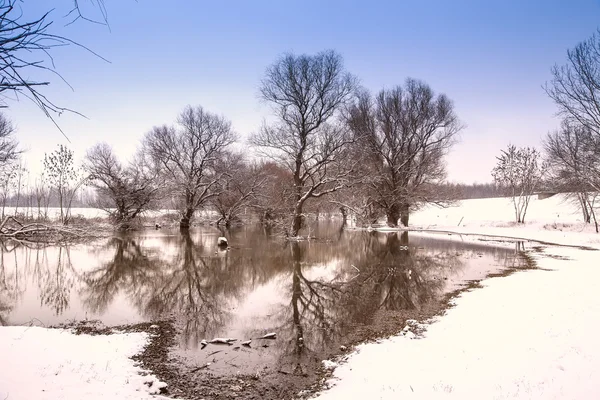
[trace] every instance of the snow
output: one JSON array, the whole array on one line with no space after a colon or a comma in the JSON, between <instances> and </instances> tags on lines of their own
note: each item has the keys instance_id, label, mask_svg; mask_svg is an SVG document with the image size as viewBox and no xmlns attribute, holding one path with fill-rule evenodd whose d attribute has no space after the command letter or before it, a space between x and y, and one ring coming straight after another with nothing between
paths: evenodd
<instances>
[{"instance_id":1,"label":"snow","mask_svg":"<svg viewBox=\"0 0 600 400\"><path fill-rule=\"evenodd\" d=\"M600 278L599 252L572 247L544 246L542 252L530 252L540 269L520 272L506 277L495 277L482 282L483 288L465 292L453 300L454 306L443 315L421 325L426 330L417 336L411 334L412 321L401 334L378 342L360 345L350 354L337 361L329 389L317 396L320 400L350 399L600 399L600 342L597 337L600 326L600 301L595 284ZM411 217L411 221L423 228L536 239L563 244L599 247L600 237L592 228L581 222L576 209L561 196L543 200L531 200L529 223L517 226L511 222L511 206L507 199L468 200L451 209L427 208ZM460 226L457 222L464 216Z\"/></svg>"},{"instance_id":2,"label":"snow","mask_svg":"<svg viewBox=\"0 0 600 400\"><path fill-rule=\"evenodd\" d=\"M517 224L515 220L513 206L510 198L501 198L462 200L454 206L446 208L440 208L436 206L427 206L410 217L411 229L419 229L449 231L468 234L482 234L486 235L510 237L542 241L565 245L586 245L600 248L600 235L596 235L593 224L585 224L577 205L565 195L558 194L549 198L540 200L533 196L525 220L526 224Z\"/></svg>"},{"instance_id":3,"label":"snow","mask_svg":"<svg viewBox=\"0 0 600 400\"><path fill-rule=\"evenodd\" d=\"M77 335L67 330L35 327L11 326L0 328L0 352L3 361L0 365L0 399L14 400L105 399L138 400L167 398L153 395L166 385L137 365L130 357L141 352L148 342L148 333L120 333L109 335Z\"/></svg>"}]
</instances>

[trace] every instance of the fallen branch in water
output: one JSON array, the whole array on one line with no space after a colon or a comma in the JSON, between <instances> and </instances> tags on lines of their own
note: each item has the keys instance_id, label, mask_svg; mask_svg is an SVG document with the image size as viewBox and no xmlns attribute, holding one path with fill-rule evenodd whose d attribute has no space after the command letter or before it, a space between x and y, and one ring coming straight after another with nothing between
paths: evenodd
<instances>
[{"instance_id":1,"label":"fallen branch in water","mask_svg":"<svg viewBox=\"0 0 600 400\"><path fill-rule=\"evenodd\" d=\"M24 224L16 219L12 216L7 216L0 225L0 238L8 238L22 241L42 243L54 243L67 241L80 240L94 237L98 237L98 234L86 229L62 225L52 225L36 222Z\"/></svg>"}]
</instances>

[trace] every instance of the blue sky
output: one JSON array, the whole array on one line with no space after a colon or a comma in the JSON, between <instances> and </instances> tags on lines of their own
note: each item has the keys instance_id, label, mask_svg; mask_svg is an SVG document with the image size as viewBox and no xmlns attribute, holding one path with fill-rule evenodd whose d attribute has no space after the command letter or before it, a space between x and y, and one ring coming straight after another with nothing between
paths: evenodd
<instances>
[{"instance_id":1,"label":"blue sky","mask_svg":"<svg viewBox=\"0 0 600 400\"><path fill-rule=\"evenodd\" d=\"M5 113L18 125L18 139L28 151L25 158L31 171L38 171L45 152L52 151L59 143L68 144L80 158L95 142L106 141L124 159L133 153L142 137L152 126L172 122L185 104L200 105L213 112L227 116L242 139L256 130L270 110L257 99L258 88L266 67L284 52L311 53L333 48L344 57L346 68L360 79L362 85L374 92L400 84L408 77L424 80L437 92L445 93L453 100L459 117L466 126L459 142L448 156L449 180L466 183L491 181L490 172L501 149L510 143L520 146L539 146L547 132L558 127L555 107L541 87L549 79L551 65L565 63L567 50L593 34L600 25L600 0L490 1L443 0L403 1L204 1L106 0L111 29L81 21L65 27L67 20L63 18L72 4L72 0L26 0L22 5L25 15L38 15L53 3L54 31L74 39L111 61L105 62L86 51L72 46L54 51L56 68L75 90L55 78L44 93L57 103L85 114L89 119L63 113L57 120L71 141L67 141L48 119L28 100L12 101ZM31 78L45 77L32 71Z\"/></svg>"}]
</instances>

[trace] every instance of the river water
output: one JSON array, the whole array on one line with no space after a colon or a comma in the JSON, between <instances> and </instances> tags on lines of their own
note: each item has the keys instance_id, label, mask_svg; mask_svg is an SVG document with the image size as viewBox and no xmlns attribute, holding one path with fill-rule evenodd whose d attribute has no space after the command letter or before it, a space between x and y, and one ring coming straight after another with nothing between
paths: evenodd
<instances>
[{"instance_id":1,"label":"river water","mask_svg":"<svg viewBox=\"0 0 600 400\"><path fill-rule=\"evenodd\" d=\"M416 312L489 275L527 266L519 250L528 244L503 242L445 234L387 233L342 230L337 224L322 223L311 228L312 240L290 243L268 235L260 226L250 226L226 232L230 249L218 249L216 238L224 234L213 227L199 228L186 235L174 230L148 230L82 244L58 246L28 246L11 241L0 243L0 325L30 324L48 326L82 320L98 320L109 326L173 318L178 328L178 345L173 352L191 365L211 364L212 373L249 372L274 364L291 365L284 360L319 356L338 344L357 327L372 325L379 312ZM214 338L235 338L232 345L200 344ZM276 333L276 339L259 339L267 333ZM240 344L251 339L250 347Z\"/></svg>"}]
</instances>

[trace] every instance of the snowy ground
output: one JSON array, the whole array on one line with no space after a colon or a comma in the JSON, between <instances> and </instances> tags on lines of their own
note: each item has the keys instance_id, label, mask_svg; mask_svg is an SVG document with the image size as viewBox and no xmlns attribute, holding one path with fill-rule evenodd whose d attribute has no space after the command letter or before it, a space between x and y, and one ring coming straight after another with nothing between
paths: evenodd
<instances>
[{"instance_id":1,"label":"snowy ground","mask_svg":"<svg viewBox=\"0 0 600 400\"><path fill-rule=\"evenodd\" d=\"M156 393L165 385L139 367L129 357L141 352L147 343L148 333L122 333L110 335L76 335L67 330L36 327L11 326L0 328L0 354L2 358L0 365L0 400L14 400L105 399L136 400L165 398L151 394Z\"/></svg>"},{"instance_id":2,"label":"snowy ground","mask_svg":"<svg viewBox=\"0 0 600 400\"><path fill-rule=\"evenodd\" d=\"M547 199L541 200L532 198L526 217L526 224L519 224L515 222L514 211L510 198L503 198L464 200L454 207L442 208L434 206L429 206L411 215L410 222L411 228L418 228L434 230L447 230L460 233L472 233L516 237L569 245L587 245L600 248L600 235L595 234L594 224L584 224L578 206L563 195L556 195Z\"/></svg>"},{"instance_id":3,"label":"snowy ground","mask_svg":"<svg viewBox=\"0 0 600 400\"><path fill-rule=\"evenodd\" d=\"M348 399L600 399L600 341L597 336L600 325L600 297L595 284L600 280L600 252L573 248L549 246L541 253L532 254L540 269L487 280L483 282L484 288L466 292L454 300L455 307L429 323L422 338L416 338L410 332L375 343L360 346L336 367L330 389L318 396L320 400ZM524 226L512 225L510 204L504 199L474 200L465 201L455 208L442 210L430 208L415 214L411 221L423 228L530 238L558 243L599 247L600 237L592 228L581 223L577 210L558 196L549 199L532 201L529 222Z\"/></svg>"}]
</instances>

